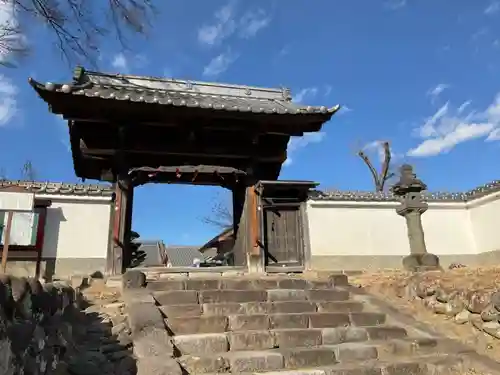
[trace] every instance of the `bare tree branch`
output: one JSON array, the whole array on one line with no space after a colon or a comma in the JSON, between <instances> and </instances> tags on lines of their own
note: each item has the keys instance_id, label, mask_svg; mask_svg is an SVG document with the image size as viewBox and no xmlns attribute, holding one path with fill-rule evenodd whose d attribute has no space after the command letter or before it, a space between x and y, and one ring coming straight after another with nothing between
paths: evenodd
<instances>
[{"instance_id":1,"label":"bare tree branch","mask_svg":"<svg viewBox=\"0 0 500 375\"><path fill-rule=\"evenodd\" d=\"M10 55L11 52L15 52L15 41L19 40L27 29L18 25L18 19L31 19L46 26L55 40L56 47L68 64L87 62L96 68L100 51L99 46L102 38L114 35L121 44L122 49L128 50L126 34L145 34L150 26L149 22L155 13L155 8L152 3L153 0L102 0L98 1L86 0L0 0L0 8L12 7L13 19L0 25L0 56Z\"/></svg>"},{"instance_id":2,"label":"bare tree branch","mask_svg":"<svg viewBox=\"0 0 500 375\"><path fill-rule=\"evenodd\" d=\"M383 149L383 159L380 174L376 169L367 154L362 150L358 150L358 155L368 167L372 176L374 183L375 191L384 191L387 186L387 182L391 179L397 174L391 171L392 167L391 163L392 155L389 141L385 141L380 144Z\"/></svg>"},{"instance_id":3,"label":"bare tree branch","mask_svg":"<svg viewBox=\"0 0 500 375\"><path fill-rule=\"evenodd\" d=\"M23 165L21 169L21 180L30 181L35 181L37 177L37 174L35 169L31 161L27 160Z\"/></svg>"},{"instance_id":4,"label":"bare tree branch","mask_svg":"<svg viewBox=\"0 0 500 375\"><path fill-rule=\"evenodd\" d=\"M202 218L202 222L220 229L227 229L233 227L233 216L228 206L220 202L218 202L213 205L211 215Z\"/></svg>"}]
</instances>

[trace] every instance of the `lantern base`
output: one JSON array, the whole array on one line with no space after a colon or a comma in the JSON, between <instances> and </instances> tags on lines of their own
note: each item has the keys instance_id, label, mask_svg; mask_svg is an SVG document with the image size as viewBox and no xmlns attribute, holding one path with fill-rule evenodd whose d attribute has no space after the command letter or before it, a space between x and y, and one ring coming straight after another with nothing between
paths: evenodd
<instances>
[{"instance_id":1,"label":"lantern base","mask_svg":"<svg viewBox=\"0 0 500 375\"><path fill-rule=\"evenodd\" d=\"M439 258L437 255L428 253L422 254L411 254L403 258L403 261L402 261L404 269L411 272L419 272L426 271L441 270Z\"/></svg>"}]
</instances>

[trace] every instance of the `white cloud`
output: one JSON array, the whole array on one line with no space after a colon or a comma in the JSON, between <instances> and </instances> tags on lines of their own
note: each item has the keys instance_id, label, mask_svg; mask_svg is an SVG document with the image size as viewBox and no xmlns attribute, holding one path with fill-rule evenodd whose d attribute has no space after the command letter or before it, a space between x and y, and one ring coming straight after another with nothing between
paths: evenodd
<instances>
[{"instance_id":1,"label":"white cloud","mask_svg":"<svg viewBox=\"0 0 500 375\"><path fill-rule=\"evenodd\" d=\"M354 110L346 105L342 105L340 109L339 114L345 114L353 111Z\"/></svg>"},{"instance_id":2,"label":"white cloud","mask_svg":"<svg viewBox=\"0 0 500 375\"><path fill-rule=\"evenodd\" d=\"M247 39L252 38L260 31L269 25L271 21L271 17L263 9L249 10L238 20L236 20L235 13L235 1L230 0L226 5L216 11L214 15L214 23L203 25L198 31L198 41L202 44L209 46L213 46L219 44L236 33L241 38Z\"/></svg>"},{"instance_id":3,"label":"white cloud","mask_svg":"<svg viewBox=\"0 0 500 375\"><path fill-rule=\"evenodd\" d=\"M226 71L232 63L236 61L239 56L228 49L226 52L222 53L211 60L204 68L203 75L207 77L215 77Z\"/></svg>"},{"instance_id":4,"label":"white cloud","mask_svg":"<svg viewBox=\"0 0 500 375\"><path fill-rule=\"evenodd\" d=\"M324 90L325 88L324 96L329 96L331 93L333 88L332 87L332 86L327 84L326 86L325 84Z\"/></svg>"},{"instance_id":5,"label":"white cloud","mask_svg":"<svg viewBox=\"0 0 500 375\"><path fill-rule=\"evenodd\" d=\"M428 89L427 95L431 97L432 100L436 100L441 93L445 90L451 87L449 86L451 85L442 83L435 86L435 87L429 90Z\"/></svg>"},{"instance_id":6,"label":"white cloud","mask_svg":"<svg viewBox=\"0 0 500 375\"><path fill-rule=\"evenodd\" d=\"M0 127L8 124L13 117L17 114L18 110L17 102L16 97L18 92L18 88L12 84L10 80L5 77L5 76L0 74Z\"/></svg>"},{"instance_id":7,"label":"white cloud","mask_svg":"<svg viewBox=\"0 0 500 375\"><path fill-rule=\"evenodd\" d=\"M407 5L407 0L390 0L385 3L386 8L393 10L401 9Z\"/></svg>"},{"instance_id":8,"label":"white cloud","mask_svg":"<svg viewBox=\"0 0 500 375\"><path fill-rule=\"evenodd\" d=\"M314 133L306 133L301 137L292 137L288 143L287 152L287 159L283 165L288 166L292 164L293 160L291 156L299 150L305 148L310 144L319 143L323 141L327 134L323 132L316 132Z\"/></svg>"},{"instance_id":9,"label":"white cloud","mask_svg":"<svg viewBox=\"0 0 500 375\"><path fill-rule=\"evenodd\" d=\"M198 42L211 46L219 43L226 38L233 34L236 28L236 23L233 17L234 11L234 2L230 1L229 3L216 11L214 15L215 23L211 25L203 25L198 31Z\"/></svg>"},{"instance_id":10,"label":"white cloud","mask_svg":"<svg viewBox=\"0 0 500 375\"><path fill-rule=\"evenodd\" d=\"M128 61L124 54L123 53L119 53L114 56L111 64L113 68L115 68L125 72L127 72L129 67Z\"/></svg>"},{"instance_id":11,"label":"white cloud","mask_svg":"<svg viewBox=\"0 0 500 375\"><path fill-rule=\"evenodd\" d=\"M254 11L249 11L244 14L240 21L240 30L239 35L243 38L251 38L255 36L260 30L268 26L271 20L271 19L265 11L261 9Z\"/></svg>"},{"instance_id":12,"label":"white cloud","mask_svg":"<svg viewBox=\"0 0 500 375\"><path fill-rule=\"evenodd\" d=\"M484 11L485 14L492 14L496 13L500 11L500 2L498 1L492 1L490 4Z\"/></svg>"},{"instance_id":13,"label":"white cloud","mask_svg":"<svg viewBox=\"0 0 500 375\"><path fill-rule=\"evenodd\" d=\"M460 114L463 113L466 108L470 106L471 102L472 101L465 101L465 102L461 104L457 111L459 115Z\"/></svg>"},{"instance_id":14,"label":"white cloud","mask_svg":"<svg viewBox=\"0 0 500 375\"><path fill-rule=\"evenodd\" d=\"M498 94L494 101L486 110L479 112L475 111L471 111L466 114L464 112L466 108L470 105L470 102L463 103L457 110L453 111L448 102L444 105L425 121L423 125L414 130L414 135L424 139L418 146L408 151L407 155L414 157L426 157L448 152L461 143L475 139L485 137L487 141L491 141L500 140L500 94Z\"/></svg>"},{"instance_id":15,"label":"white cloud","mask_svg":"<svg viewBox=\"0 0 500 375\"><path fill-rule=\"evenodd\" d=\"M308 99L310 100L314 98L318 93L318 91L319 91L317 87L308 87L310 88L305 88L300 90L298 93L293 96L293 101L298 103L302 103L304 99Z\"/></svg>"}]
</instances>

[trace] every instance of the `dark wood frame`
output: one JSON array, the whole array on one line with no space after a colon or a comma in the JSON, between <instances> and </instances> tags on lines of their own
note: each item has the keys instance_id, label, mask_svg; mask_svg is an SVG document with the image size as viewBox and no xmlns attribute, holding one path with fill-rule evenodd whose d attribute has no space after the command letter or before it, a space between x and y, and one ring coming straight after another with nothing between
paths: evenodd
<instances>
[{"instance_id":1,"label":"dark wood frame","mask_svg":"<svg viewBox=\"0 0 500 375\"><path fill-rule=\"evenodd\" d=\"M319 184L311 181L290 181L282 180L280 181L260 181L256 184L256 188L259 198L259 207L258 211L260 232L259 241L264 253L264 266L267 272L283 272L284 270L293 272L305 270L307 260L306 255L307 247L305 243L304 222L305 218L300 207L306 202L308 195L308 191ZM269 257L267 249L268 238L271 236L267 233L266 216L266 212L274 209L279 210L280 208L287 209L297 209L298 221L297 233L295 233L298 246L297 262L288 264L284 263L276 264L269 263L267 258ZM285 268L281 266L285 264Z\"/></svg>"},{"instance_id":2,"label":"dark wood frame","mask_svg":"<svg viewBox=\"0 0 500 375\"><path fill-rule=\"evenodd\" d=\"M46 225L48 208L51 204L51 200L35 199L34 212L39 212L36 240L35 245L21 246L23 245L15 245L11 244L9 247L8 261L16 260L23 261L36 261L36 276L38 277L40 273L40 264L42 260L42 256ZM2 256L3 245L0 243L0 261Z\"/></svg>"}]
</instances>

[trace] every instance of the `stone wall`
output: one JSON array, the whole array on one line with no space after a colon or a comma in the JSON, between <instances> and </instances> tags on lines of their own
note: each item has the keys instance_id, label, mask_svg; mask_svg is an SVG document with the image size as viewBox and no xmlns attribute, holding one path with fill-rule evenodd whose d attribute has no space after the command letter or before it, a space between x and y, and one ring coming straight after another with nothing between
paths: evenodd
<instances>
[{"instance_id":1,"label":"stone wall","mask_svg":"<svg viewBox=\"0 0 500 375\"><path fill-rule=\"evenodd\" d=\"M57 373L60 362L72 340L72 317L75 312L75 291L69 284L61 282L48 283L43 285L37 280L0 275L0 375L35 374L50 374Z\"/></svg>"},{"instance_id":2,"label":"stone wall","mask_svg":"<svg viewBox=\"0 0 500 375\"><path fill-rule=\"evenodd\" d=\"M416 299L422 303L427 308L436 314L440 314L449 317L457 324L468 324L481 332L483 332L497 339L500 339L500 293L499 289L484 288L476 290L464 287L454 287L441 285L438 280L430 280L423 277L416 276L407 283L406 288L406 296L411 299Z\"/></svg>"}]
</instances>

